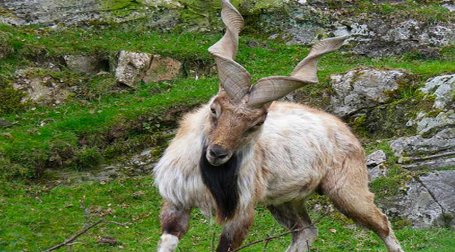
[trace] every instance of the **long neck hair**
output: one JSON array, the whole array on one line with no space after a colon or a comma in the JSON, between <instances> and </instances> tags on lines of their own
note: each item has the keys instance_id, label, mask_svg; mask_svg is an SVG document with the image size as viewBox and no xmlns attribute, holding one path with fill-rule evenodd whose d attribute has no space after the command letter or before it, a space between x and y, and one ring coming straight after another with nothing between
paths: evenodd
<instances>
[{"instance_id":1,"label":"long neck hair","mask_svg":"<svg viewBox=\"0 0 455 252\"><path fill-rule=\"evenodd\" d=\"M206 158L207 147L204 146L199 164L203 182L211 193L216 203L217 209L217 216L220 221L224 221L233 217L239 202L238 180L239 172L239 168L242 158L242 153L234 153L232 157L225 163L219 166L214 166L210 164Z\"/></svg>"}]
</instances>

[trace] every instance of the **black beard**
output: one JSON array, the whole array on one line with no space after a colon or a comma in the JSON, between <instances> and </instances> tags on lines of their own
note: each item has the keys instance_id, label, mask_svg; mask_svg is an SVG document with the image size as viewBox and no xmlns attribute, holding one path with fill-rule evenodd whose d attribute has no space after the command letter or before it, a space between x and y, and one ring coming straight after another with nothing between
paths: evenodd
<instances>
[{"instance_id":1,"label":"black beard","mask_svg":"<svg viewBox=\"0 0 455 252\"><path fill-rule=\"evenodd\" d=\"M206 157L207 147L204 147L199 164L203 182L210 192L215 200L217 207L217 214L220 220L226 220L232 218L234 215L239 201L238 180L238 172L242 157L241 154L235 153L232 156L226 163L216 166L210 164Z\"/></svg>"}]
</instances>

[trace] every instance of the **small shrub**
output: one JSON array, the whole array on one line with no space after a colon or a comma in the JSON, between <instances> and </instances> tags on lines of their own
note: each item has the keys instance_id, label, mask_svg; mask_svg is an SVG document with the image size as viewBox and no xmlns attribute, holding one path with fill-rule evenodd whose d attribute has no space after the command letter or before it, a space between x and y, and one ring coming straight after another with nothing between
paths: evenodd
<instances>
[{"instance_id":1,"label":"small shrub","mask_svg":"<svg viewBox=\"0 0 455 252\"><path fill-rule=\"evenodd\" d=\"M6 156L10 158L11 163L17 164L23 167L28 171L24 174L26 178L38 178L42 175L47 163L49 155L46 146L40 146L36 143L28 142L30 143L25 143L17 144L14 149L8 149L5 154Z\"/></svg>"},{"instance_id":2,"label":"small shrub","mask_svg":"<svg viewBox=\"0 0 455 252\"><path fill-rule=\"evenodd\" d=\"M21 102L21 101L24 96L23 92L14 89L10 87L2 88L0 86L0 114L5 114L17 112L23 110L26 106L26 104Z\"/></svg>"},{"instance_id":3,"label":"small shrub","mask_svg":"<svg viewBox=\"0 0 455 252\"><path fill-rule=\"evenodd\" d=\"M102 161L102 156L97 148L89 147L87 147L82 149L76 153L76 169L79 170L87 170L95 167L99 165Z\"/></svg>"},{"instance_id":4,"label":"small shrub","mask_svg":"<svg viewBox=\"0 0 455 252\"><path fill-rule=\"evenodd\" d=\"M11 46L9 41L10 35L9 33L3 32L0 31L0 59L6 58L7 57L12 54L14 50Z\"/></svg>"},{"instance_id":5,"label":"small shrub","mask_svg":"<svg viewBox=\"0 0 455 252\"><path fill-rule=\"evenodd\" d=\"M30 170L18 164L12 163L8 160L3 158L0 158L0 180L6 181L8 180L20 178L29 177L30 173Z\"/></svg>"}]
</instances>

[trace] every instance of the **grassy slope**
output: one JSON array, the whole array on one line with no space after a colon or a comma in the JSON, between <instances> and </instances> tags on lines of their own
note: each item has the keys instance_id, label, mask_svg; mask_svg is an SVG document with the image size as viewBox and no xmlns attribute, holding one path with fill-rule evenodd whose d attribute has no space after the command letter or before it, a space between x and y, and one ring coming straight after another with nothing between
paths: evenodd
<instances>
[{"instance_id":1,"label":"grassy slope","mask_svg":"<svg viewBox=\"0 0 455 252\"><path fill-rule=\"evenodd\" d=\"M23 113L4 115L3 118L15 123L14 127L0 130L0 149L10 161L30 169L38 169L35 164L44 164L53 155L52 146L63 143L71 147L74 153L81 152L77 142L82 138L95 138L106 133L114 127L125 122L136 121L145 114L154 117L176 105L194 105L205 101L216 92L216 77L208 76L197 81L190 79L180 79L170 83L171 88L166 85L158 85L161 94L150 95L151 91L158 88L156 84L144 85L141 89L124 94L105 95L97 99L82 102L76 99L64 105L51 109L44 107ZM44 50L49 57L63 55L70 53L100 53L113 54L119 50L143 51L163 54L185 61L211 62L206 48L220 36L193 34L159 34L140 31L128 31L109 29L100 31L76 29L56 32L36 29L18 31L6 26L0 26L3 30L12 34L10 41L17 53L2 62L5 76L11 75L14 69L22 67L24 59L31 51ZM363 66L370 66L382 68L402 68L418 75L422 81L431 76L455 71L453 49L449 47L440 59L428 60L420 59L414 55L398 58L388 58L375 60L340 52L326 56L320 63L320 84L302 88L308 95L308 102L317 104L323 91L329 88L328 80L330 74L341 73L353 68ZM251 72L254 79L270 75L287 75L309 49L296 46L288 46L276 41L265 41L259 38L247 37L242 38L241 51L237 59ZM87 147L102 150L106 148L104 140L95 139ZM129 134L149 134L149 131L130 129Z\"/></svg>"},{"instance_id":2,"label":"grassy slope","mask_svg":"<svg viewBox=\"0 0 455 252\"><path fill-rule=\"evenodd\" d=\"M80 238L72 247L80 251L111 251L113 247L96 243L97 236L113 236L121 243L114 248L139 251L154 249L159 236L158 215L160 200L148 177L116 181L103 185L98 183L74 185L60 185L51 189L36 184L28 185L23 182L2 182L0 198L0 250L12 251L22 249L33 251L41 250L61 241L81 228L87 219L96 220L101 212L108 213L106 219L121 222L131 222L128 228L110 223L99 226ZM55 108L39 107L33 111L2 115L3 118L16 123L12 128L0 129L0 152L14 163L25 166L34 164L36 155L46 159L52 154L49 148L57 142L62 141L76 148L80 148L77 142L81 137L89 135L95 137L126 121L134 121L145 114L156 116L176 105L186 106L203 102L216 92L216 77L208 76L197 81L190 79L180 79L159 87L161 93L154 95L150 94L156 84L144 85L138 90L125 93L105 95L99 99L82 102L77 99ZM45 50L50 56L71 53L89 53L93 52L114 53L121 49L159 53L185 61L194 59L211 62L205 48L218 39L219 35L177 34L157 34L140 31L105 30L101 31L70 30L63 32L55 32L30 30L22 31L1 25L0 29L14 35L9 39L18 54L2 61L1 75L8 76L17 68L31 63L23 56L40 48ZM426 60L413 55L397 58L373 59L342 53L338 53L327 56L320 63L320 84L303 88L307 92L319 100L322 90L328 88L329 74L344 72L355 67L366 66L385 68L402 68L417 74L420 82L431 76L455 71L453 49L447 49L440 59ZM286 46L280 43L247 36L242 38L241 49L238 59L251 73L254 79L270 75L288 74L297 62L307 53L308 49L295 46ZM383 251L382 245L374 235L352 226L350 221L334 213L319 222L320 236L315 246L319 251ZM445 229L413 230L405 227L396 233L409 251L450 251L455 245L452 239L454 232ZM195 213L192 220L192 228L181 244L181 251L207 251L210 246L211 233L220 229L209 226L200 214ZM258 208L256 221L248 241L265 238L269 234L281 233L281 229L264 209ZM289 237L270 242L269 251L282 251L287 245ZM85 207L91 206L92 213L85 217L80 205L85 194ZM261 251L261 244L245 251ZM142 190L144 195L136 198L132 194ZM130 133L148 135L149 130ZM319 213L311 213L316 220ZM100 145L92 143L101 152ZM329 232L333 227L337 233ZM404 93L402 99L409 99Z\"/></svg>"}]
</instances>

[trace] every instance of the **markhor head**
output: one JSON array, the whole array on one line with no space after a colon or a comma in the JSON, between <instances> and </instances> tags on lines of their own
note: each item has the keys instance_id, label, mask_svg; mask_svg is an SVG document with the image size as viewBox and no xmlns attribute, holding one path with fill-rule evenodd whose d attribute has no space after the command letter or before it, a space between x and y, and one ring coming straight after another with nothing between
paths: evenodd
<instances>
[{"instance_id":1,"label":"markhor head","mask_svg":"<svg viewBox=\"0 0 455 252\"><path fill-rule=\"evenodd\" d=\"M266 120L268 109L272 102L307 84L317 83L317 63L320 56L338 49L347 37L341 37L326 39L315 44L306 58L301 61L289 76L274 76L260 79L253 85L250 75L245 68L235 61L238 48L239 35L244 25L244 21L241 15L228 0L222 0L222 9L221 16L226 28L225 34L219 41L209 48L209 52L215 57L220 82L218 95L210 102L210 131L205 143L207 147L205 157L212 166L219 166L227 162L232 158L233 154L249 143L253 142L258 135L262 126Z\"/></svg>"}]
</instances>

